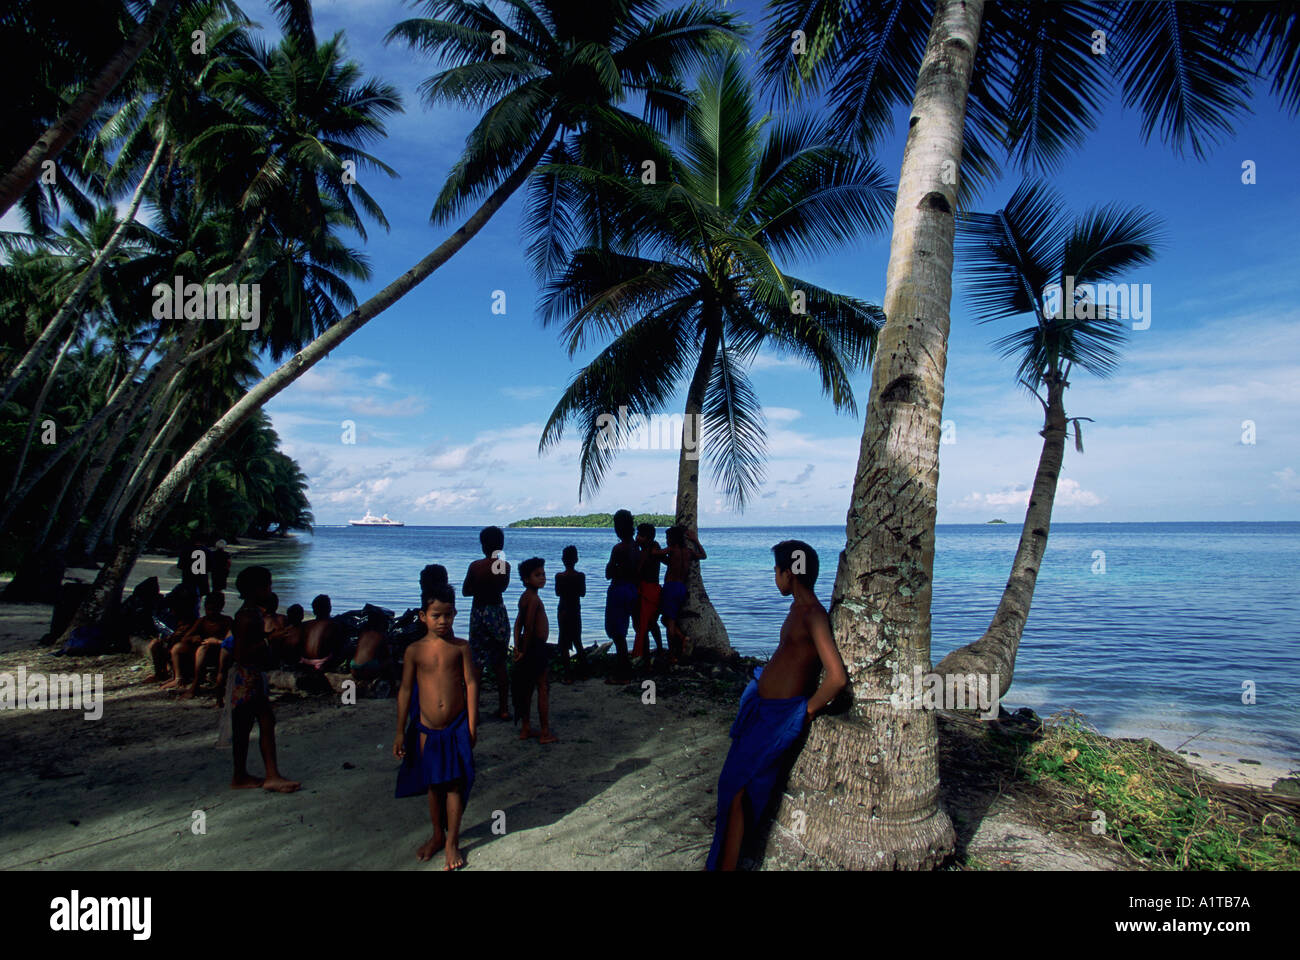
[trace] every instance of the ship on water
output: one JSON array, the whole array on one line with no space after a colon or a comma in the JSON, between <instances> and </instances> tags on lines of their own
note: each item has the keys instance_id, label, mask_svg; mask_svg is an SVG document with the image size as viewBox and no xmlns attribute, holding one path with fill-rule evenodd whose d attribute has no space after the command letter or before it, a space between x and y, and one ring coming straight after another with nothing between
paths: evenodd
<instances>
[{"instance_id":1,"label":"ship on water","mask_svg":"<svg viewBox=\"0 0 1300 960\"><path fill-rule=\"evenodd\" d=\"M386 513L379 517L373 516L367 508L365 516L359 520L350 520L348 524L355 526L403 527L404 523L396 520L392 520Z\"/></svg>"}]
</instances>

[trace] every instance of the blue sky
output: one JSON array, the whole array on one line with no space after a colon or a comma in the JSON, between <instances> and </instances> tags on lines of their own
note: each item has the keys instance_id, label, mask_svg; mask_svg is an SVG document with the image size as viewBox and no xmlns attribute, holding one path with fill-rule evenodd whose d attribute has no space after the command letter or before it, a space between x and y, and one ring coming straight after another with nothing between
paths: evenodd
<instances>
[{"instance_id":1,"label":"blue sky","mask_svg":"<svg viewBox=\"0 0 1300 960\"><path fill-rule=\"evenodd\" d=\"M1164 218L1166 239L1154 264L1128 279L1151 286L1151 327L1133 332L1117 377L1104 383L1078 372L1066 397L1068 414L1087 417L1084 455L1068 447L1054 514L1061 521L1300 520L1300 307L1297 253L1296 127L1263 91L1252 115L1204 161L1180 158L1158 143L1142 146L1137 115L1123 111L1115 97L1098 129L1080 135L1075 156L1052 180L1077 213L1101 203L1140 204ZM286 449L308 472L316 521L337 524L372 509L417 525L503 522L531 515L616 509L672 512L676 474L675 451L625 451L599 495L579 504L576 444L569 438L542 458L536 451L540 430L561 390L581 365L536 318L537 289L519 244L522 203L517 197L450 263L351 339L267 406ZM475 118L468 112L423 106L415 86L433 70L429 61L381 37L413 9L397 0L317 0L318 34L346 30L350 55L403 92L407 111L389 122L389 138L372 150L402 174L399 181L373 175L363 178L392 223L391 233L374 228L365 249L373 262L374 281L355 290L361 300L426 254L449 230L427 221L432 200ZM1014 367L989 345L1015 323L976 325L963 301L960 262L953 304L945 413L955 441L941 446L939 522L1021 521L1041 444L1039 404L1014 384ZM809 369L761 356L751 376L767 415L770 453L765 487L742 516L728 511L703 471L701 525L843 523L861 437L862 419L834 414ZM880 303L889 238L882 233L824 260L784 265L815 282ZM893 179L902 160L902 116L897 131L875 154ZM1013 170L981 198L979 209L994 210L1008 198L1020 179ZM274 31L274 20L259 1L244 9ZM1256 162L1257 184L1240 182L1244 160ZM506 292L506 315L490 310L496 289ZM344 420L356 422L357 443L342 443ZM862 412L870 373L855 378ZM1243 421L1254 421L1255 443L1242 443Z\"/></svg>"}]
</instances>

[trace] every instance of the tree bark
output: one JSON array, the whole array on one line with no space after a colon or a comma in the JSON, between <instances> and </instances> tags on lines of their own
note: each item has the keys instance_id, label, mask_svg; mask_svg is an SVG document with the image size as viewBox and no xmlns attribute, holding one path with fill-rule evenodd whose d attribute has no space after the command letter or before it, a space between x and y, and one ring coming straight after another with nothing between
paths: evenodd
<instances>
[{"instance_id":1,"label":"tree bark","mask_svg":"<svg viewBox=\"0 0 1300 960\"><path fill-rule=\"evenodd\" d=\"M983 0L939 0L918 76L896 201L884 303L886 318L874 359L872 385L846 530L846 548L840 557L830 612L832 630L849 673L851 708L844 714L815 719L780 800L764 856L764 866L864 869L928 869L939 865L954 848L954 830L938 801L937 723L932 712L894 708L890 699L896 676L930 670L930 618L940 437L952 277L957 185L947 173L960 170L965 109L983 9Z\"/></svg>"},{"instance_id":2,"label":"tree bark","mask_svg":"<svg viewBox=\"0 0 1300 960\"><path fill-rule=\"evenodd\" d=\"M116 608L124 584L137 557L178 492L185 487L223 441L250 415L297 379L360 328L411 291L470 241L524 182L545 153L560 125L552 116L535 146L515 170L498 186L464 224L424 258L323 333L253 387L190 447L153 491L136 516L108 562L102 567L90 592L65 632L65 637L75 628L97 621Z\"/></svg>"},{"instance_id":3,"label":"tree bark","mask_svg":"<svg viewBox=\"0 0 1300 960\"><path fill-rule=\"evenodd\" d=\"M175 4L177 0L157 0L148 15L136 28L121 49L108 62L62 116L44 132L18 162L0 178L0 216L8 211L39 177L44 161L54 159L85 127L100 106L155 38Z\"/></svg>"},{"instance_id":4,"label":"tree bark","mask_svg":"<svg viewBox=\"0 0 1300 960\"><path fill-rule=\"evenodd\" d=\"M1013 562L1011 573L992 621L980 639L950 652L934 670L938 674L963 676L969 704L973 704L979 677L998 677L997 694L1000 699L1010 687L1018 649L1029 613L1038 574L1047 544L1055 495L1063 462L1067 424L1062 397L1067 383L1055 373L1048 381L1048 398L1044 429L1040 433L1044 440L1018 547Z\"/></svg>"},{"instance_id":5,"label":"tree bark","mask_svg":"<svg viewBox=\"0 0 1300 960\"><path fill-rule=\"evenodd\" d=\"M687 393L682 448L679 453L679 464L676 505L676 524L698 529L700 429L704 398L720 342L720 331L716 317L708 326L698 363ZM698 562L692 562L687 581L687 599L682 611L680 626L687 639L683 651L688 656L710 659L721 659L733 656L726 628L707 594ZM694 451L688 451L688 440L694 440Z\"/></svg>"}]
</instances>

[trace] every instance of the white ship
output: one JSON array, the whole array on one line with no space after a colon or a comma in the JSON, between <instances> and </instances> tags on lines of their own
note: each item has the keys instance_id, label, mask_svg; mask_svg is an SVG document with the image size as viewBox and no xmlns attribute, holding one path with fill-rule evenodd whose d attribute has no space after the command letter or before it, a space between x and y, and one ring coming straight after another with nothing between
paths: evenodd
<instances>
[{"instance_id":1,"label":"white ship","mask_svg":"<svg viewBox=\"0 0 1300 960\"><path fill-rule=\"evenodd\" d=\"M349 525L357 526L404 527L404 522L393 520L385 513L380 517L373 516L367 508L365 516L359 520L350 520Z\"/></svg>"}]
</instances>

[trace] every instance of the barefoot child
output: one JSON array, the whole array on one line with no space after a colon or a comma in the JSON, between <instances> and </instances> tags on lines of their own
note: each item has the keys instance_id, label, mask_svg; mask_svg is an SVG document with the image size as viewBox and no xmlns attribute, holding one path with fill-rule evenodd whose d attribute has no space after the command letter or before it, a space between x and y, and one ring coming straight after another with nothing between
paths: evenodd
<instances>
[{"instance_id":1,"label":"barefoot child","mask_svg":"<svg viewBox=\"0 0 1300 960\"><path fill-rule=\"evenodd\" d=\"M236 587L245 604L235 615L233 627L234 644L222 718L222 740L228 732L232 743L234 764L233 789L261 787L274 792L290 793L299 789L300 784L282 777L277 764L274 715L271 708L265 672L270 662L270 652L265 638L264 617L272 582L270 571L262 566L252 566L241 570L236 580ZM255 720L259 727L259 744L266 771L264 779L254 778L246 769L250 734Z\"/></svg>"},{"instance_id":2,"label":"barefoot child","mask_svg":"<svg viewBox=\"0 0 1300 960\"><path fill-rule=\"evenodd\" d=\"M509 616L503 601L503 593L509 584L510 565L503 557L504 533L499 527L491 526L480 531L480 542L484 557L470 564L462 588L463 596L472 598L468 639L475 667L481 679L484 669L492 668L497 681L499 702L498 719L511 720L508 707L507 656L511 630Z\"/></svg>"},{"instance_id":3,"label":"barefoot child","mask_svg":"<svg viewBox=\"0 0 1300 960\"><path fill-rule=\"evenodd\" d=\"M474 779L473 749L477 738L478 679L467 642L454 636L452 626L456 613L454 591L443 584L424 597L419 615L427 635L406 647L401 685L397 699L397 731L393 745L394 756L403 761L397 775L396 798L428 794L433 837L417 850L417 859L427 862L445 844L445 870L457 870L466 863L458 848L461 820Z\"/></svg>"},{"instance_id":4,"label":"barefoot child","mask_svg":"<svg viewBox=\"0 0 1300 960\"><path fill-rule=\"evenodd\" d=\"M555 592L558 598L557 615L559 638L559 651L563 661L565 675L564 684L573 683L569 672L570 660L569 651L572 646L577 656L579 672L585 675L587 666L586 653L582 640L581 599L586 593L585 574L575 569L579 558L576 545L567 545L562 552L562 561L566 568L555 576Z\"/></svg>"},{"instance_id":5,"label":"barefoot child","mask_svg":"<svg viewBox=\"0 0 1300 960\"><path fill-rule=\"evenodd\" d=\"M514 665L514 693L516 720L522 719L521 740L527 740L533 735L530 723L532 692L537 689L540 726L540 743L547 744L557 742L549 727L549 649L546 642L549 632L549 624L539 591L546 583L543 558L534 557L521 563L519 570L521 580L525 588L518 602L518 611L514 631L515 642Z\"/></svg>"},{"instance_id":6,"label":"barefoot child","mask_svg":"<svg viewBox=\"0 0 1300 960\"><path fill-rule=\"evenodd\" d=\"M635 637L632 653L634 659L649 656L648 638L651 633L654 637L657 652L661 652L663 647L662 639L657 621L659 614L661 591L659 580L659 568L662 561L656 554L659 549L655 536L655 527L647 522L637 526L636 544L640 552L638 568L638 590L639 598Z\"/></svg>"},{"instance_id":7,"label":"barefoot child","mask_svg":"<svg viewBox=\"0 0 1300 960\"><path fill-rule=\"evenodd\" d=\"M661 596L661 608L669 636L670 658L672 662L684 654L687 639L679 624L680 613L687 596L687 583L691 562L706 559L707 555L694 532L683 526L673 526L664 531L668 548L656 552L656 556L668 564Z\"/></svg>"},{"instance_id":8,"label":"barefoot child","mask_svg":"<svg viewBox=\"0 0 1300 960\"><path fill-rule=\"evenodd\" d=\"M612 549L605 571L605 576L610 582L607 592L605 614L605 630L617 649L615 672L604 681L610 684L629 683L631 671L626 640L630 622L638 601L637 576L639 553L634 540L634 519L629 510L621 509L613 515L614 530L620 541Z\"/></svg>"},{"instance_id":9,"label":"barefoot child","mask_svg":"<svg viewBox=\"0 0 1300 960\"><path fill-rule=\"evenodd\" d=\"M776 584L782 595L794 598L780 634L779 646L765 668L758 668L742 696L738 714L731 730L732 743L717 784L717 825L706 869L735 870L745 836L762 817L789 753L813 715L828 705L847 685L847 673L831 635L828 615L813 591L819 567L816 551L803 541L788 540L774 546ZM818 677L824 669L826 678L817 686Z\"/></svg>"},{"instance_id":10,"label":"barefoot child","mask_svg":"<svg viewBox=\"0 0 1300 960\"><path fill-rule=\"evenodd\" d=\"M172 646L171 652L174 674L173 680L163 685L164 688L181 687L183 683L183 663L192 659L194 669L192 683L182 694L182 698L190 698L197 694L204 666L211 660L219 658L221 645L231 633L232 619L222 614L225 600L222 593L211 591L204 600L204 616L192 624L187 633Z\"/></svg>"},{"instance_id":11,"label":"barefoot child","mask_svg":"<svg viewBox=\"0 0 1300 960\"><path fill-rule=\"evenodd\" d=\"M332 669L339 659L343 642L343 630L332 617L332 602L328 595L321 594L314 598L311 605L315 619L306 623L303 628L302 653L300 663L321 672Z\"/></svg>"}]
</instances>

